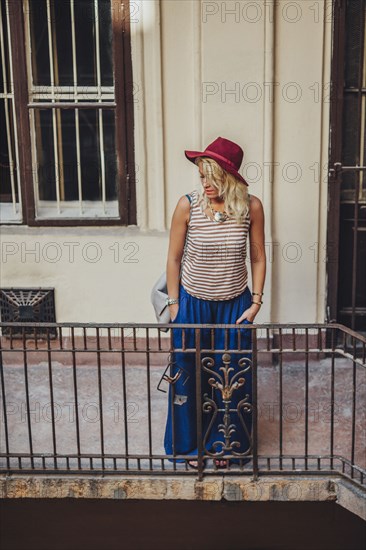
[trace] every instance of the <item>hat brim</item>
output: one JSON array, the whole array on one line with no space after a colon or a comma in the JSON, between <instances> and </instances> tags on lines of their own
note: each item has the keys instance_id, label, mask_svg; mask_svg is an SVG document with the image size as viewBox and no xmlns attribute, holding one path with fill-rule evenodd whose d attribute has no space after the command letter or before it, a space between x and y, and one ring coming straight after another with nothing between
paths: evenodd
<instances>
[{"instance_id":1,"label":"hat brim","mask_svg":"<svg viewBox=\"0 0 366 550\"><path fill-rule=\"evenodd\" d=\"M245 179L241 175L237 170L221 159L215 158L215 154L213 153L185 150L184 152L187 159L195 164L195 159L198 157L208 157L214 160L225 170L233 175L243 183L248 186L250 186Z\"/></svg>"}]
</instances>

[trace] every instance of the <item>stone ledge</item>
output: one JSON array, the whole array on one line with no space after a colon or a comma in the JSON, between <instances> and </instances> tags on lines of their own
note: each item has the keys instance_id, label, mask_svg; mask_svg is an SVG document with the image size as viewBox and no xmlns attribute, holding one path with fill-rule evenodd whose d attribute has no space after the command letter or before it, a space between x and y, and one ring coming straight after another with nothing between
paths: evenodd
<instances>
[{"instance_id":1,"label":"stone ledge","mask_svg":"<svg viewBox=\"0 0 366 550\"><path fill-rule=\"evenodd\" d=\"M366 492L356 486L345 478L333 476L260 476L257 481L248 476L209 476L198 482L197 477L181 476L142 477L138 476L118 477L114 475L105 476L73 475L62 476L48 475L4 475L0 476L0 498L63 498L167 500L238 501L266 502L271 501L293 502L316 501L334 501L366 521Z\"/></svg>"}]
</instances>

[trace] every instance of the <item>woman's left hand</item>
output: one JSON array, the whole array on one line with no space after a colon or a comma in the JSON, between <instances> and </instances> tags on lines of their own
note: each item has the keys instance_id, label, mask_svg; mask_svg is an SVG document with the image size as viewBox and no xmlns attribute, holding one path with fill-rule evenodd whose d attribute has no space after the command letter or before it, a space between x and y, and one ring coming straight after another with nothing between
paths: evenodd
<instances>
[{"instance_id":1,"label":"woman's left hand","mask_svg":"<svg viewBox=\"0 0 366 550\"><path fill-rule=\"evenodd\" d=\"M254 304L252 304L252 306L244 311L242 315L236 320L236 324L239 324L246 319L251 323L252 323L260 308L260 305Z\"/></svg>"}]
</instances>

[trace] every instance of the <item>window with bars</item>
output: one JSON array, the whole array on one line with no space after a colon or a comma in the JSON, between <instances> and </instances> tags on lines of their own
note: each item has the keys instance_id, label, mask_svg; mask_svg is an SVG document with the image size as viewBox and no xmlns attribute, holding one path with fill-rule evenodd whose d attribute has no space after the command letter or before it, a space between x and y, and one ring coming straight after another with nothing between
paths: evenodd
<instances>
[{"instance_id":1,"label":"window with bars","mask_svg":"<svg viewBox=\"0 0 366 550\"><path fill-rule=\"evenodd\" d=\"M120 225L136 224L135 190L134 186L132 73L129 24L129 1L122 0L1 0L0 23L1 68L0 75L0 127L1 141L0 214L2 223L23 223L31 225L81 225L85 224Z\"/></svg>"}]
</instances>

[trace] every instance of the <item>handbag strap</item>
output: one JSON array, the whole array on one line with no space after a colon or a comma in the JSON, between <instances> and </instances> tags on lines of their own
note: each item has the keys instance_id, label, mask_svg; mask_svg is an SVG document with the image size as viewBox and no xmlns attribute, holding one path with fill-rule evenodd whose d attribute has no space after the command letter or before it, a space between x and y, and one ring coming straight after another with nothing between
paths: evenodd
<instances>
[{"instance_id":1,"label":"handbag strap","mask_svg":"<svg viewBox=\"0 0 366 550\"><path fill-rule=\"evenodd\" d=\"M181 278L182 269L185 257L187 244L187 237L189 229L189 225L188 225L184 247L184 249L181 262L179 278L180 280ZM190 194L186 194L185 196L189 199L190 203L190 212L189 221L191 220L192 210L192 198Z\"/></svg>"}]
</instances>

